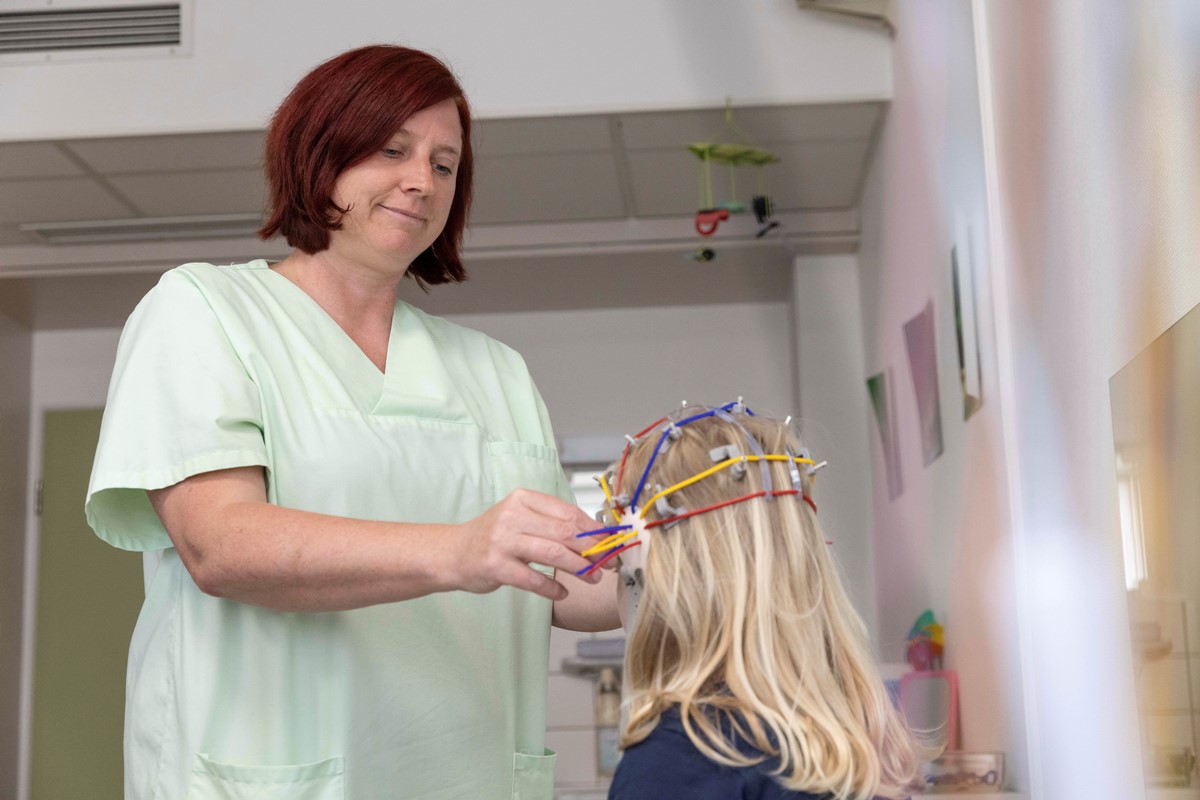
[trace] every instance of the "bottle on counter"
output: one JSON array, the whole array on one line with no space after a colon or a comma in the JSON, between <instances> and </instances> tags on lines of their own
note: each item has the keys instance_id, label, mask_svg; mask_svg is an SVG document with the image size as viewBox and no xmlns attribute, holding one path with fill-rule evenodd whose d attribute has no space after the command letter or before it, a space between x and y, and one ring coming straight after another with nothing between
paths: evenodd
<instances>
[{"instance_id":1,"label":"bottle on counter","mask_svg":"<svg viewBox=\"0 0 1200 800\"><path fill-rule=\"evenodd\" d=\"M620 685L614 668L604 666L599 675L595 704L595 718L597 741L597 764L599 776L612 777L620 757L618 745L621 711Z\"/></svg>"}]
</instances>

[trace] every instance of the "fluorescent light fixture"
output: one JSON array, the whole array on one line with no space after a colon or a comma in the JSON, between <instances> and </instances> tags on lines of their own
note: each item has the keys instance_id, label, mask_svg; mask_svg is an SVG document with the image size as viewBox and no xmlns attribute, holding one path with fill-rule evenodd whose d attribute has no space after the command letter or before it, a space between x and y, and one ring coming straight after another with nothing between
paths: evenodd
<instances>
[{"instance_id":1,"label":"fluorescent light fixture","mask_svg":"<svg viewBox=\"0 0 1200 800\"><path fill-rule=\"evenodd\" d=\"M49 244L79 244L208 238L227 238L253 236L262 224L261 214L234 214L82 221L25 223L19 226L20 230L35 234Z\"/></svg>"}]
</instances>

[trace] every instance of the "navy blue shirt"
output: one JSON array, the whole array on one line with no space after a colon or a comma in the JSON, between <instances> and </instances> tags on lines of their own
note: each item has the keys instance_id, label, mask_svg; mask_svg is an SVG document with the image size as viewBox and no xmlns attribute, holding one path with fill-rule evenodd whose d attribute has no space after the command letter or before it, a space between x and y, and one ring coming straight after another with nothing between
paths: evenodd
<instances>
[{"instance_id":1,"label":"navy blue shirt","mask_svg":"<svg viewBox=\"0 0 1200 800\"><path fill-rule=\"evenodd\" d=\"M721 765L708 760L695 746L684 731L678 709L673 708L663 713L658 724L647 738L627 749L618 764L607 800L823 800L817 795L785 789L769 775L772 760L753 766L738 768ZM743 741L736 741L736 745L741 752L754 753L753 748Z\"/></svg>"}]
</instances>

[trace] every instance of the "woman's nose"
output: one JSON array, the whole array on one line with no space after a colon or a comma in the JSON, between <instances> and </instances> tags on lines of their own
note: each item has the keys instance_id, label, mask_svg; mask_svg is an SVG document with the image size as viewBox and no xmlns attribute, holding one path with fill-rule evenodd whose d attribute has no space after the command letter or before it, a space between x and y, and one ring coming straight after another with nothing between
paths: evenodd
<instances>
[{"instance_id":1,"label":"woman's nose","mask_svg":"<svg viewBox=\"0 0 1200 800\"><path fill-rule=\"evenodd\" d=\"M414 159L405 165L401 179L401 188L406 192L414 192L427 195L433 184L433 174L432 165L419 163Z\"/></svg>"}]
</instances>

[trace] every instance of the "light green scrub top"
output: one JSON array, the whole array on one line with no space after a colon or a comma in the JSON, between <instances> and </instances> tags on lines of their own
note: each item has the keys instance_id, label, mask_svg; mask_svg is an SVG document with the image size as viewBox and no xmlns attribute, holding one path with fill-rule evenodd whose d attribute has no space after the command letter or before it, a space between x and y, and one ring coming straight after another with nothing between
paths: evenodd
<instances>
[{"instance_id":1,"label":"light green scrub top","mask_svg":"<svg viewBox=\"0 0 1200 800\"><path fill-rule=\"evenodd\" d=\"M420 523L459 523L473 518L520 486L573 500L557 458L546 410L519 354L501 343L397 301L383 374L311 297L262 261L227 267L191 263L169 271L133 312L122 334L86 504L87 519L99 537L120 548L145 552L146 599L129 648L125 739L127 800L444 798L550 800L554 755L544 749L545 702L551 602L508 586L486 595L452 592L349 611L313 613L282 612L205 595L190 578L144 492L199 473L258 464L266 468L268 500L281 506L355 518Z\"/></svg>"}]
</instances>

